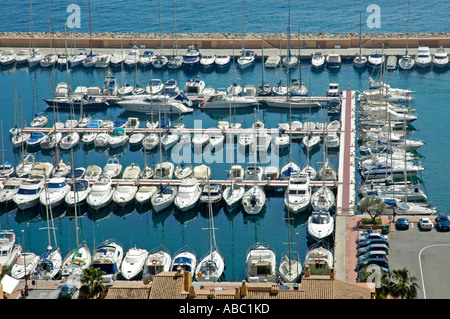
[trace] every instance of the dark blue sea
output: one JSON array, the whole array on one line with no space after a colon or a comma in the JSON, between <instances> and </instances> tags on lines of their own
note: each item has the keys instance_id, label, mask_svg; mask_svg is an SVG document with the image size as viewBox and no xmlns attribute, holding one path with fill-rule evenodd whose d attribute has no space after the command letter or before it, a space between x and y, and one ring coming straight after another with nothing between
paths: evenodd
<instances>
[{"instance_id":1,"label":"dark blue sea","mask_svg":"<svg viewBox=\"0 0 450 319\"><path fill-rule=\"evenodd\" d=\"M208 212L199 210L186 214L169 210L160 214L154 213L151 208L138 210L133 206L120 210L111 205L96 214L87 209L79 220L81 238L93 249L103 240L114 238L121 242L125 251L134 246L149 249L163 244L173 253L187 244L201 258L209 248L208 220ZM413 105L419 118L414 123L410 138L424 141L425 145L419 149L420 163L427 169L419 176L431 202L441 211L448 212L449 184L449 172L447 168L450 145L448 128L450 83L450 71L416 70L411 72L389 71L388 82L393 87L415 89ZM282 252L287 252L289 239L303 262L307 248L306 223L309 213L300 214L290 221L290 240L282 189L268 194L266 208L257 216L249 216L239 209L231 213L222 208L215 210L216 240L226 262L226 281L239 281L245 278L245 258L247 249L257 241L268 243L276 250L278 262ZM29 123L37 110L47 112L53 124L53 115L41 98L53 96L54 85L67 79L66 71L22 67L0 68L0 111L2 115L5 159L17 164L21 158L20 150L13 150L8 131L15 123L13 112L15 99L23 101L23 119ZM92 1L93 32L159 32L157 1L133 1L117 4L104 1ZM180 32L241 32L241 1L234 0L222 5L200 1L177 3L177 19ZM317 4L291 2L293 20L306 32L357 32L360 11L349 1L324 1ZM120 82L139 83L144 86L151 78L159 78L165 81L174 77L182 88L186 80L197 76L205 80L207 87L224 88L234 80L244 85L261 83L262 77L261 64L257 63L254 68L243 72L231 68L225 72L218 72L187 74L183 71L176 71L126 70L122 73L113 71ZM368 78L373 75L369 71L357 72L350 62L345 62L339 71L312 72L308 61L302 61L302 67L293 71L294 75L301 76L312 96L324 96L329 82L338 82L343 89L363 90L368 88ZM14 210L2 209L0 219L0 228L14 229L20 243L22 229L27 249L41 255L48 244L47 239L45 212L37 210L19 213ZM124 168L133 162L143 167L145 162L152 164L171 158L171 152L161 154L157 151L144 155L143 150L132 150L128 146L118 151L89 149L80 143L75 149L75 167L97 164L103 167L110 155L117 155ZM262 20L267 32L279 32L279 27L286 24L287 3L271 2L262 6L260 1L246 1L246 32L258 32ZM256 118L263 120L267 127L276 127L278 123L291 120L322 122L328 119L323 111L308 112L271 109L262 106L257 109L240 110L235 117L245 127L250 127ZM412 0L412 31L449 31L449 22L444 17L442 6L448 6L448 1L440 1L432 5ZM50 1L33 5L35 31L46 31L48 27L48 3L51 9L54 29L59 31L66 17L65 9L70 2ZM29 31L29 3L21 0L20 10L0 10L0 31ZM64 208L54 211L57 237L63 256L75 246L75 221L67 217ZM384 13L395 19L395 23L386 18L382 23L382 32L403 32L407 4L382 1L380 5ZM70 80L73 88L80 86L102 86L105 77L111 70L77 68L70 72ZM172 118L193 127L194 120L201 120L204 128L215 127L219 119L229 120L229 111L202 112L196 107L193 114ZM92 118L109 119L125 119L135 115L116 106L103 111L88 113ZM230 166L225 157L210 164L213 179L225 179ZM163 28L168 31L173 21L173 2L162 0ZM306 164L306 154L300 144L292 143L292 159L302 166ZM265 69L265 80L272 84L282 79L286 81L284 70ZM54 152L35 151L36 160L54 162ZM323 153L321 148L311 155L310 162L318 169L323 161ZM79 1L83 11L83 32L86 32L87 1ZM289 162L291 154L287 151L280 155L279 167ZM326 154L336 169L339 153ZM58 157L70 162L70 152L59 152ZM60 112L59 121L63 122L69 118L69 113ZM246 155L244 167L252 163L250 157ZM143 124L148 116L139 114L140 119ZM135 16L132 25L126 15ZM364 9L370 2L363 1L361 5ZM12 8L13 3L3 4ZM268 10L269 3L275 10Z\"/></svg>"}]
</instances>

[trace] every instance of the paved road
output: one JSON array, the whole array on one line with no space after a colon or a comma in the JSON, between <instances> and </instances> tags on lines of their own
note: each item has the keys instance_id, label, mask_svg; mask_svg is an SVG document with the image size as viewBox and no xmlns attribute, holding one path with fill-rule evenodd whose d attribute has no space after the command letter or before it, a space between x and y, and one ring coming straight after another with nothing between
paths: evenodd
<instances>
[{"instance_id":1,"label":"paved road","mask_svg":"<svg viewBox=\"0 0 450 319\"><path fill-rule=\"evenodd\" d=\"M435 229L428 231L422 231L416 222L413 222L409 230L405 231L400 231L394 230L389 235L390 248L389 257L389 264L391 269L400 269L404 267L410 271L411 275L417 277L417 283L420 287L417 298L420 299L450 299L450 278L448 275L448 265L450 265L450 232L440 232Z\"/></svg>"}]
</instances>

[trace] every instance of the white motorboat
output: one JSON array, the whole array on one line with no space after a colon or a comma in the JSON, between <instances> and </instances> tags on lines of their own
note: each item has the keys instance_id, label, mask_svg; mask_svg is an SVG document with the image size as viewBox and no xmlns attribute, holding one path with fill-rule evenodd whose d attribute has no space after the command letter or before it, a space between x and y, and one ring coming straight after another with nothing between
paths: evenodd
<instances>
[{"instance_id":1,"label":"white motorboat","mask_svg":"<svg viewBox=\"0 0 450 319\"><path fill-rule=\"evenodd\" d=\"M330 132L326 134L324 138L324 142L325 146L329 149L338 149L340 144L340 140L338 134L333 132Z\"/></svg>"},{"instance_id":2,"label":"white motorboat","mask_svg":"<svg viewBox=\"0 0 450 319\"><path fill-rule=\"evenodd\" d=\"M45 137L41 140L40 145L41 149L46 150L53 149L57 146L58 146L62 138L63 137L61 132L51 131L50 130L49 134L45 135Z\"/></svg>"},{"instance_id":3,"label":"white motorboat","mask_svg":"<svg viewBox=\"0 0 450 319\"><path fill-rule=\"evenodd\" d=\"M275 145L278 149L282 149L290 145L290 137L288 134L284 133L280 133L273 138L273 141Z\"/></svg>"},{"instance_id":4,"label":"white motorboat","mask_svg":"<svg viewBox=\"0 0 450 319\"><path fill-rule=\"evenodd\" d=\"M27 61L27 60L30 55L30 54L29 50L23 49L24 50L19 50L17 54L16 55L15 60L17 64L21 65L28 62Z\"/></svg>"},{"instance_id":5,"label":"white motorboat","mask_svg":"<svg viewBox=\"0 0 450 319\"><path fill-rule=\"evenodd\" d=\"M146 165L140 172L138 178L141 179L152 179L154 175L154 169L153 171L152 167Z\"/></svg>"},{"instance_id":6,"label":"white motorboat","mask_svg":"<svg viewBox=\"0 0 450 319\"><path fill-rule=\"evenodd\" d=\"M279 166L268 166L264 168L264 180L279 180L280 178L280 169L277 167Z\"/></svg>"},{"instance_id":7,"label":"white motorboat","mask_svg":"<svg viewBox=\"0 0 450 319\"><path fill-rule=\"evenodd\" d=\"M429 47L421 46L418 47L417 53L415 57L415 65L418 67L423 68L427 68L431 66L432 62L432 58Z\"/></svg>"},{"instance_id":8,"label":"white motorboat","mask_svg":"<svg viewBox=\"0 0 450 319\"><path fill-rule=\"evenodd\" d=\"M199 64L201 57L198 44L191 44L187 46L187 51L185 55L183 57L183 67L188 70L192 70L196 68Z\"/></svg>"},{"instance_id":9,"label":"white motorboat","mask_svg":"<svg viewBox=\"0 0 450 319\"><path fill-rule=\"evenodd\" d=\"M395 70L397 68L397 64L398 60L397 57L393 55L389 55L387 58L386 63L386 69L389 70Z\"/></svg>"},{"instance_id":10,"label":"white motorboat","mask_svg":"<svg viewBox=\"0 0 450 319\"><path fill-rule=\"evenodd\" d=\"M209 204L207 203L215 204L220 202L222 198L223 194L222 189L222 185L220 184L213 184L207 183L209 184L204 185L199 199L200 203Z\"/></svg>"},{"instance_id":11,"label":"white motorboat","mask_svg":"<svg viewBox=\"0 0 450 319\"><path fill-rule=\"evenodd\" d=\"M125 206L133 201L138 190L138 187L135 182L124 181L120 182L119 182L114 191L112 195L112 201L121 206Z\"/></svg>"},{"instance_id":12,"label":"white motorboat","mask_svg":"<svg viewBox=\"0 0 450 319\"><path fill-rule=\"evenodd\" d=\"M154 149L159 143L160 140L158 135L156 133L152 133L146 136L145 136L142 142L143 146L143 148L147 151Z\"/></svg>"},{"instance_id":13,"label":"white motorboat","mask_svg":"<svg viewBox=\"0 0 450 319\"><path fill-rule=\"evenodd\" d=\"M154 179L163 179L161 180L168 179L172 179L173 177L174 172L175 168L174 164L170 162L165 162L161 163L157 163L154 173Z\"/></svg>"},{"instance_id":14,"label":"white motorboat","mask_svg":"<svg viewBox=\"0 0 450 319\"><path fill-rule=\"evenodd\" d=\"M93 68L97 62L98 56L92 53L92 50L81 63L84 68Z\"/></svg>"},{"instance_id":15,"label":"white motorboat","mask_svg":"<svg viewBox=\"0 0 450 319\"><path fill-rule=\"evenodd\" d=\"M398 61L398 65L400 69L404 70L408 70L412 69L415 65L415 61L413 57L412 57L406 53L406 54L401 57Z\"/></svg>"},{"instance_id":16,"label":"white motorboat","mask_svg":"<svg viewBox=\"0 0 450 319\"><path fill-rule=\"evenodd\" d=\"M241 52L241 56L239 57L237 61L239 69L244 70L251 67L252 66L256 65L255 64L256 53L254 51L250 50L242 50Z\"/></svg>"},{"instance_id":17,"label":"white motorboat","mask_svg":"<svg viewBox=\"0 0 450 319\"><path fill-rule=\"evenodd\" d=\"M82 243L77 246L68 253L65 257L63 261L62 268L62 277L67 278L74 275L82 275L84 270L90 267L92 263L92 256L91 252L86 243Z\"/></svg>"},{"instance_id":18,"label":"white motorboat","mask_svg":"<svg viewBox=\"0 0 450 319\"><path fill-rule=\"evenodd\" d=\"M229 95L222 91L218 91L217 93L210 96L206 98L197 106L201 109L229 109L231 104L235 108L244 108L249 107L259 102L256 97Z\"/></svg>"},{"instance_id":19,"label":"white motorboat","mask_svg":"<svg viewBox=\"0 0 450 319\"><path fill-rule=\"evenodd\" d=\"M140 67L144 68L144 69L149 67L153 65L153 63L156 58L156 56L154 52L152 51L144 51L143 55L140 57L139 62ZM155 64L158 66L161 64ZM125 57L126 59L126 56Z\"/></svg>"},{"instance_id":20,"label":"white motorboat","mask_svg":"<svg viewBox=\"0 0 450 319\"><path fill-rule=\"evenodd\" d=\"M318 241L324 240L332 236L334 229L334 218L330 216L330 212L327 210L314 210L310 217L309 215L307 227L308 233L312 238Z\"/></svg>"},{"instance_id":21,"label":"white motorboat","mask_svg":"<svg viewBox=\"0 0 450 319\"><path fill-rule=\"evenodd\" d=\"M202 165L195 166L193 169L193 177L197 179L198 180L209 180L211 177L211 168L208 166L204 164L200 164Z\"/></svg>"},{"instance_id":22,"label":"white motorboat","mask_svg":"<svg viewBox=\"0 0 450 319\"><path fill-rule=\"evenodd\" d=\"M359 69L361 69L367 66L368 60L366 56L357 54L353 60L353 66Z\"/></svg>"},{"instance_id":23,"label":"white motorboat","mask_svg":"<svg viewBox=\"0 0 450 319\"><path fill-rule=\"evenodd\" d=\"M0 178L7 178L14 174L14 170L15 170L13 163L8 161L5 161L4 163L0 165Z\"/></svg>"},{"instance_id":24,"label":"white motorboat","mask_svg":"<svg viewBox=\"0 0 450 319\"><path fill-rule=\"evenodd\" d=\"M182 162L175 168L174 175L176 179L180 179L180 180L194 176L193 175L193 169L191 164L186 163Z\"/></svg>"},{"instance_id":25,"label":"white motorboat","mask_svg":"<svg viewBox=\"0 0 450 319\"><path fill-rule=\"evenodd\" d=\"M242 204L246 213L249 214L259 214L266 203L266 196L264 191L260 186L256 185L255 185L245 192L245 193L242 199Z\"/></svg>"},{"instance_id":26,"label":"white motorboat","mask_svg":"<svg viewBox=\"0 0 450 319\"><path fill-rule=\"evenodd\" d=\"M178 189L178 193L174 200L174 203L177 208L182 211L187 211L193 208L197 203L200 197L202 191L200 187L196 178L187 178L182 181Z\"/></svg>"},{"instance_id":27,"label":"white motorboat","mask_svg":"<svg viewBox=\"0 0 450 319\"><path fill-rule=\"evenodd\" d=\"M324 185L317 189L311 196L311 205L314 211L315 210L321 210L328 211L334 207L336 200L335 196L332 190L328 187Z\"/></svg>"},{"instance_id":28,"label":"white motorboat","mask_svg":"<svg viewBox=\"0 0 450 319\"><path fill-rule=\"evenodd\" d=\"M30 124L31 127L44 127L48 122L48 115L45 115L42 111L41 113L37 113L33 119Z\"/></svg>"},{"instance_id":29,"label":"white motorboat","mask_svg":"<svg viewBox=\"0 0 450 319\"><path fill-rule=\"evenodd\" d=\"M334 69L339 69L341 66L341 56L338 54L332 53L326 56L326 64L327 68Z\"/></svg>"},{"instance_id":30,"label":"white motorboat","mask_svg":"<svg viewBox=\"0 0 450 319\"><path fill-rule=\"evenodd\" d=\"M111 178L107 177L102 177L92 185L91 190L87 198L87 204L92 208L96 210L106 206L111 202L112 198L113 191Z\"/></svg>"},{"instance_id":31,"label":"white motorboat","mask_svg":"<svg viewBox=\"0 0 450 319\"><path fill-rule=\"evenodd\" d=\"M145 134L144 133L136 132L131 134L129 140L130 146L134 146L139 145L141 144L145 136Z\"/></svg>"},{"instance_id":32,"label":"white motorboat","mask_svg":"<svg viewBox=\"0 0 450 319\"><path fill-rule=\"evenodd\" d=\"M18 191L21 184L22 184L22 180L17 178L9 178L4 181L3 187L0 191L0 204L4 204L6 205L13 200L13 198Z\"/></svg>"},{"instance_id":33,"label":"white motorboat","mask_svg":"<svg viewBox=\"0 0 450 319\"><path fill-rule=\"evenodd\" d=\"M86 53L85 49L77 49L77 53L70 57L69 58L69 62L70 68L74 68L80 65L82 65L82 63L86 58Z\"/></svg>"},{"instance_id":34,"label":"white motorboat","mask_svg":"<svg viewBox=\"0 0 450 319\"><path fill-rule=\"evenodd\" d=\"M91 180L95 181L95 180L99 179L102 173L102 169L101 167L97 165L91 164L86 169L85 176L84 176L87 180Z\"/></svg>"},{"instance_id":35,"label":"white motorboat","mask_svg":"<svg viewBox=\"0 0 450 319\"><path fill-rule=\"evenodd\" d=\"M146 278L150 280L154 276L162 272L167 272L171 270L172 259L169 252L163 247L157 247L148 253L143 269L142 277L145 281Z\"/></svg>"},{"instance_id":36,"label":"white motorboat","mask_svg":"<svg viewBox=\"0 0 450 319\"><path fill-rule=\"evenodd\" d=\"M23 181L13 199L17 206L20 210L24 210L33 207L39 203L39 198L40 194L44 188L45 181L45 177L42 175L31 175L30 173L30 177Z\"/></svg>"},{"instance_id":37,"label":"white motorboat","mask_svg":"<svg viewBox=\"0 0 450 319\"><path fill-rule=\"evenodd\" d=\"M281 61L281 57L278 55L269 55L265 61L264 63L264 67L273 68L277 68L279 65Z\"/></svg>"},{"instance_id":38,"label":"white motorboat","mask_svg":"<svg viewBox=\"0 0 450 319\"><path fill-rule=\"evenodd\" d=\"M189 97L190 96L197 96L201 94L205 89L206 85L204 81L198 78L194 78L187 81L186 80L184 91L185 95Z\"/></svg>"},{"instance_id":39,"label":"white motorboat","mask_svg":"<svg viewBox=\"0 0 450 319\"><path fill-rule=\"evenodd\" d=\"M49 162L36 162L29 174L30 176L35 175L42 175L46 178L49 178L53 171L53 164L52 164Z\"/></svg>"},{"instance_id":40,"label":"white motorboat","mask_svg":"<svg viewBox=\"0 0 450 319\"><path fill-rule=\"evenodd\" d=\"M50 179L45 188L40 194L39 200L41 205L51 207L53 208L63 203L66 196L70 190L70 185L66 182L65 178L58 177Z\"/></svg>"},{"instance_id":41,"label":"white motorboat","mask_svg":"<svg viewBox=\"0 0 450 319\"><path fill-rule=\"evenodd\" d=\"M304 268L308 267L312 275L317 273L322 275L326 272L328 272L333 268L334 262L332 253L327 247L317 246L313 245L308 251L305 258Z\"/></svg>"},{"instance_id":42,"label":"white motorboat","mask_svg":"<svg viewBox=\"0 0 450 319\"><path fill-rule=\"evenodd\" d=\"M143 271L147 258L149 254L147 250L134 247L129 249L125 255L122 262L120 266L120 271L121 275L124 279L129 280L140 278L140 276Z\"/></svg>"},{"instance_id":43,"label":"white motorboat","mask_svg":"<svg viewBox=\"0 0 450 319\"><path fill-rule=\"evenodd\" d=\"M111 282L116 279L124 257L123 248L117 241L111 239L107 240L99 245L94 252L92 260L92 267L100 271L105 272L102 275L102 282Z\"/></svg>"},{"instance_id":44,"label":"white motorboat","mask_svg":"<svg viewBox=\"0 0 450 319\"><path fill-rule=\"evenodd\" d=\"M31 252L21 252L18 257L16 261L13 265L11 271L11 277L15 278L16 279L22 279L26 276L25 275L29 276L34 273L35 270L38 264L40 257L35 254Z\"/></svg>"},{"instance_id":45,"label":"white motorboat","mask_svg":"<svg viewBox=\"0 0 450 319\"><path fill-rule=\"evenodd\" d=\"M242 94L243 87L242 84L234 82L228 86L226 90L226 94L232 96L238 96Z\"/></svg>"},{"instance_id":46,"label":"white motorboat","mask_svg":"<svg viewBox=\"0 0 450 319\"><path fill-rule=\"evenodd\" d=\"M322 53L323 52L314 52L311 59L311 64L313 68L315 68L319 69L324 67L326 58L325 57Z\"/></svg>"},{"instance_id":47,"label":"white motorboat","mask_svg":"<svg viewBox=\"0 0 450 319\"><path fill-rule=\"evenodd\" d=\"M298 173L300 174L292 175L289 179L288 187L285 192L284 201L285 205L287 209L295 214L299 213L305 210L309 207L311 198L311 194L309 182L309 175L304 173Z\"/></svg>"},{"instance_id":48,"label":"white motorboat","mask_svg":"<svg viewBox=\"0 0 450 319\"><path fill-rule=\"evenodd\" d=\"M175 133L169 133L164 135L161 138L161 144L166 151L173 147L179 140L181 136Z\"/></svg>"},{"instance_id":49,"label":"white motorboat","mask_svg":"<svg viewBox=\"0 0 450 319\"><path fill-rule=\"evenodd\" d=\"M135 195L136 202L141 205L143 205L150 202L151 201L151 197L159 191L159 187L154 185L142 185L140 186L139 186L138 190Z\"/></svg>"},{"instance_id":50,"label":"white motorboat","mask_svg":"<svg viewBox=\"0 0 450 319\"><path fill-rule=\"evenodd\" d=\"M233 181L231 185L231 186L225 188L223 192L223 198L226 204L227 210L231 211L239 205L242 201L242 199L245 193L245 187L241 185L236 185Z\"/></svg>"},{"instance_id":51,"label":"white motorboat","mask_svg":"<svg viewBox=\"0 0 450 319\"><path fill-rule=\"evenodd\" d=\"M122 49L116 49L110 59L110 65L114 67L115 66L121 66L126 57L126 55Z\"/></svg>"},{"instance_id":52,"label":"white motorboat","mask_svg":"<svg viewBox=\"0 0 450 319\"><path fill-rule=\"evenodd\" d=\"M225 53L220 53L216 55L215 59L215 63L216 67L221 68L225 68L230 66L230 63L231 59L229 55Z\"/></svg>"},{"instance_id":53,"label":"white motorboat","mask_svg":"<svg viewBox=\"0 0 450 319\"><path fill-rule=\"evenodd\" d=\"M174 56L170 58L169 59L167 65L169 69L174 70L181 68L183 65L183 57L181 56Z\"/></svg>"},{"instance_id":54,"label":"white motorboat","mask_svg":"<svg viewBox=\"0 0 450 319\"><path fill-rule=\"evenodd\" d=\"M44 58L39 61L41 67L46 68L52 67L56 64L58 59L58 55L54 54L49 54L44 57Z\"/></svg>"},{"instance_id":55,"label":"white motorboat","mask_svg":"<svg viewBox=\"0 0 450 319\"><path fill-rule=\"evenodd\" d=\"M275 252L269 245L262 243L258 242L249 248L246 254L246 278L247 282L251 283L266 282L273 282L277 279L276 268L276 257Z\"/></svg>"},{"instance_id":56,"label":"white motorboat","mask_svg":"<svg viewBox=\"0 0 450 319\"><path fill-rule=\"evenodd\" d=\"M132 163L128 166L127 166L123 172L122 179L131 181L132 180L137 180L139 177L141 171L140 167L136 164L134 163Z\"/></svg>"},{"instance_id":57,"label":"white motorboat","mask_svg":"<svg viewBox=\"0 0 450 319\"><path fill-rule=\"evenodd\" d=\"M195 254L186 246L175 253L174 257L173 257L171 265L170 270L175 272L180 268L184 271L189 271L193 276L197 265L197 259Z\"/></svg>"},{"instance_id":58,"label":"white motorboat","mask_svg":"<svg viewBox=\"0 0 450 319\"><path fill-rule=\"evenodd\" d=\"M160 111L169 114L181 114L194 112L192 108L185 105L184 100L181 100L181 97L176 96L162 95L132 95L132 96L124 96L121 100L116 103L123 108L128 111L134 112L145 113L154 113L156 114Z\"/></svg>"},{"instance_id":59,"label":"white motorboat","mask_svg":"<svg viewBox=\"0 0 450 319\"><path fill-rule=\"evenodd\" d=\"M244 180L249 181L262 181L263 179L264 169L260 166L253 164L252 164L248 166L247 167L244 172Z\"/></svg>"},{"instance_id":60,"label":"white motorboat","mask_svg":"<svg viewBox=\"0 0 450 319\"><path fill-rule=\"evenodd\" d=\"M283 180L287 180L292 176L294 176L300 173L301 169L297 164L292 161L290 161L290 162L283 166L281 170L281 177Z\"/></svg>"},{"instance_id":61,"label":"white motorboat","mask_svg":"<svg viewBox=\"0 0 450 319\"><path fill-rule=\"evenodd\" d=\"M177 194L177 190L176 186L164 186L156 193L151 197L151 203L155 212L158 213L162 211L172 205Z\"/></svg>"},{"instance_id":62,"label":"white motorboat","mask_svg":"<svg viewBox=\"0 0 450 319\"><path fill-rule=\"evenodd\" d=\"M135 67L139 62L139 57L140 55L139 50L137 46L133 46L131 50L128 53L124 61L124 65L127 67Z\"/></svg>"},{"instance_id":63,"label":"white motorboat","mask_svg":"<svg viewBox=\"0 0 450 319\"><path fill-rule=\"evenodd\" d=\"M323 181L336 181L337 179L337 174L335 169L329 164L328 160L327 159L323 164L322 166L317 173L317 179Z\"/></svg>"},{"instance_id":64,"label":"white motorboat","mask_svg":"<svg viewBox=\"0 0 450 319\"><path fill-rule=\"evenodd\" d=\"M245 172L244 168L240 165L236 164L237 165L232 165L229 172L228 177L229 180L239 181L243 181L245 177Z\"/></svg>"},{"instance_id":65,"label":"white motorboat","mask_svg":"<svg viewBox=\"0 0 450 319\"><path fill-rule=\"evenodd\" d=\"M377 52L372 52L368 57L368 66L376 69L381 67L385 61L385 56L380 53L381 52L375 51Z\"/></svg>"},{"instance_id":66,"label":"white motorboat","mask_svg":"<svg viewBox=\"0 0 450 319\"><path fill-rule=\"evenodd\" d=\"M433 66L439 68L445 68L449 63L449 55L446 49L442 47L441 47L436 50L432 60Z\"/></svg>"},{"instance_id":67,"label":"white motorboat","mask_svg":"<svg viewBox=\"0 0 450 319\"><path fill-rule=\"evenodd\" d=\"M2 252L0 256L0 264L4 269L8 268L15 262L22 250L21 244L16 244L16 236L13 230L0 230L0 251ZM1 196L0 199L1 201Z\"/></svg>"},{"instance_id":68,"label":"white motorboat","mask_svg":"<svg viewBox=\"0 0 450 319\"><path fill-rule=\"evenodd\" d=\"M98 56L94 66L96 67L94 68L107 68L110 64L111 59L111 55L107 54L103 54Z\"/></svg>"},{"instance_id":69,"label":"white motorboat","mask_svg":"<svg viewBox=\"0 0 450 319\"><path fill-rule=\"evenodd\" d=\"M112 179L117 178L122 174L122 166L119 161L119 159L115 156L109 158L105 166L104 165L102 176L105 177Z\"/></svg>"},{"instance_id":70,"label":"white motorboat","mask_svg":"<svg viewBox=\"0 0 450 319\"><path fill-rule=\"evenodd\" d=\"M161 94L161 93L164 88L164 84L161 79L150 79L149 83L146 87L145 90L147 94L156 95Z\"/></svg>"},{"instance_id":71,"label":"white motorboat","mask_svg":"<svg viewBox=\"0 0 450 319\"><path fill-rule=\"evenodd\" d=\"M31 149L35 148L40 146L40 144L45 137L47 135L41 132L32 132L29 139L26 142L27 147Z\"/></svg>"},{"instance_id":72,"label":"white motorboat","mask_svg":"<svg viewBox=\"0 0 450 319\"><path fill-rule=\"evenodd\" d=\"M67 133L67 135L63 136L59 144L61 149L66 150L70 149L74 147L78 144L80 140L80 136L76 131L72 131L72 132Z\"/></svg>"},{"instance_id":73,"label":"white motorboat","mask_svg":"<svg viewBox=\"0 0 450 319\"><path fill-rule=\"evenodd\" d=\"M201 59L200 60L200 64L203 69L209 69L215 66L215 59L216 59L215 55L202 55Z\"/></svg>"},{"instance_id":74,"label":"white motorboat","mask_svg":"<svg viewBox=\"0 0 450 319\"><path fill-rule=\"evenodd\" d=\"M67 206L72 207L77 203L78 206L85 202L91 190L91 188L89 184L89 181L84 179L77 179L79 180L75 180L75 182L70 184L70 189L66 196L65 196L64 200Z\"/></svg>"},{"instance_id":75,"label":"white motorboat","mask_svg":"<svg viewBox=\"0 0 450 319\"><path fill-rule=\"evenodd\" d=\"M116 128L114 128L114 129L110 136L109 141L109 145L111 148L115 148L123 146L129 141L129 137L126 133L124 128L118 127Z\"/></svg>"},{"instance_id":76,"label":"white motorboat","mask_svg":"<svg viewBox=\"0 0 450 319\"><path fill-rule=\"evenodd\" d=\"M204 146L208 144L209 140L209 135L201 133L195 133L192 138L191 141L194 147L194 150L198 148L200 148L200 149Z\"/></svg>"},{"instance_id":77,"label":"white motorboat","mask_svg":"<svg viewBox=\"0 0 450 319\"><path fill-rule=\"evenodd\" d=\"M209 142L208 147L210 151L214 150L216 151L222 149L224 143L225 137L224 135L220 134L216 134L209 136Z\"/></svg>"}]
</instances>

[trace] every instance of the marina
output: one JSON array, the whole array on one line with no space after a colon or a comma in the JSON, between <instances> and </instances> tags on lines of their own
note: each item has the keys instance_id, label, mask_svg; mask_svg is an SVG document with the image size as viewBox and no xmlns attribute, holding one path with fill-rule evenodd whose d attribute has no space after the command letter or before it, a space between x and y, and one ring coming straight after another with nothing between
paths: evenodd
<instances>
[{"instance_id":1,"label":"marina","mask_svg":"<svg viewBox=\"0 0 450 319\"><path fill-rule=\"evenodd\" d=\"M41 64L25 63L18 58L12 64L10 57L30 48L16 40L0 38L2 63L0 70L2 125L0 180L0 227L24 248L12 251L20 262L16 268L9 262L16 279L24 278L19 266L27 263L36 278L66 278L90 266L106 270L103 282L126 280L148 282L161 271L189 270L195 282L288 283L290 288L304 274L335 276L344 281L359 275L359 268L349 275L348 263L347 221L355 216L373 213L364 202L383 202L383 218L432 216L447 209L447 174L442 173L448 142L442 108L448 95L449 69L446 38L426 45L413 40L386 48L383 44L362 50L357 38L344 47L337 44L312 47L311 42L297 47L297 34L291 33L283 43L264 38L241 41L228 40L222 45L178 41L182 62L176 67L173 43L164 41L125 44L95 45L77 38L77 48L87 48L82 54L74 54L74 45L60 38L57 46L41 45L46 39L34 39L33 49L49 57ZM403 62L408 52L416 63L410 71ZM57 47L59 52L70 51L65 58L61 52L53 62L49 54ZM239 59L252 57L256 55L249 67L238 64ZM284 58L296 55L296 63L283 65ZM52 272L42 272L42 261L54 267ZM226 55L227 65L210 62ZM83 259L76 259L77 251L83 251ZM326 234L319 228L326 220Z\"/></svg>"}]
</instances>

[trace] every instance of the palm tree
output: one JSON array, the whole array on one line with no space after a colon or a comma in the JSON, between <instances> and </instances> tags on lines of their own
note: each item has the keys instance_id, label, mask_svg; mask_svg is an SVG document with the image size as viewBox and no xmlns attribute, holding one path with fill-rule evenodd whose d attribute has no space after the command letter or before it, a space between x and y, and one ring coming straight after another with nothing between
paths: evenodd
<instances>
[{"instance_id":1,"label":"palm tree","mask_svg":"<svg viewBox=\"0 0 450 319\"><path fill-rule=\"evenodd\" d=\"M420 286L416 283L417 279L416 277L410 275L410 272L405 268L401 269L392 271L391 280L390 295L395 298L408 299L413 299L417 297L417 291Z\"/></svg>"},{"instance_id":2,"label":"palm tree","mask_svg":"<svg viewBox=\"0 0 450 319\"><path fill-rule=\"evenodd\" d=\"M376 291L375 296L376 299L387 299L388 294L389 295L392 285L392 283L388 274L387 273L383 273L378 287L376 287Z\"/></svg>"},{"instance_id":3,"label":"palm tree","mask_svg":"<svg viewBox=\"0 0 450 319\"><path fill-rule=\"evenodd\" d=\"M96 268L87 268L83 270L83 275L81 281L84 285L80 289L80 296L87 298L92 299L100 295L106 290L106 289L102 282L102 275L106 273Z\"/></svg>"}]
</instances>

